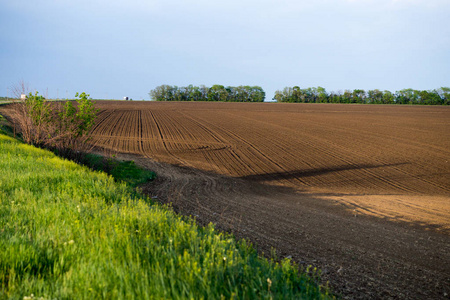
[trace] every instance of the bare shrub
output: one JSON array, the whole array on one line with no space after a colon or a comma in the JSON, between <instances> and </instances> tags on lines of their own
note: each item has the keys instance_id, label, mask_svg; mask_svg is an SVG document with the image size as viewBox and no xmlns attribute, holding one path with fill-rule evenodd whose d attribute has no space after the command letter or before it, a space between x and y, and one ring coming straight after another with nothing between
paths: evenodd
<instances>
[{"instance_id":1,"label":"bare shrub","mask_svg":"<svg viewBox=\"0 0 450 300\"><path fill-rule=\"evenodd\" d=\"M36 92L35 94L29 93L25 100L17 100L14 105L10 116L14 124L22 135L23 140L27 143L56 150L63 155L69 155L87 150L87 144L86 142L89 138L90 131L95 122L97 111L92 100L88 99L89 95L84 93L74 95L78 99L76 103L72 101L62 102L48 102Z\"/></svg>"},{"instance_id":2,"label":"bare shrub","mask_svg":"<svg viewBox=\"0 0 450 300\"><path fill-rule=\"evenodd\" d=\"M16 100L11 113L11 117L13 120L14 126L22 135L24 141L29 144L36 145L40 145L44 144L48 126L50 121L50 114L49 103L44 102L44 97L37 94L37 92L35 94L29 93L25 100Z\"/></svg>"},{"instance_id":3,"label":"bare shrub","mask_svg":"<svg viewBox=\"0 0 450 300\"><path fill-rule=\"evenodd\" d=\"M17 100L21 99L21 95L26 95L30 93L31 91L29 84L22 79L17 84L13 85L8 89L10 89L12 94L12 98Z\"/></svg>"}]
</instances>

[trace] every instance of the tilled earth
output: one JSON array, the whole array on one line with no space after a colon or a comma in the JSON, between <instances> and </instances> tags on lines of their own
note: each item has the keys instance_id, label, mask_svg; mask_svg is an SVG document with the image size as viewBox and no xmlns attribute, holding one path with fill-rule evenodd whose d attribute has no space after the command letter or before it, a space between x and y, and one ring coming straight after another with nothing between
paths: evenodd
<instances>
[{"instance_id":1,"label":"tilled earth","mask_svg":"<svg viewBox=\"0 0 450 300\"><path fill-rule=\"evenodd\" d=\"M420 224L412 224L363 215L355 215L342 208L340 202L333 202L319 194L303 193L290 188L264 185L243 179L229 177L189 168L159 163L146 158L123 153L119 158L134 161L140 165L156 171L159 177L155 182L149 183L143 187L145 193L163 203L170 203L178 213L195 217L200 224L215 223L218 229L232 233L238 238L245 238L254 243L261 254L269 256L274 247L279 258L289 257L303 267L312 266L321 269L323 284L328 282L333 292L347 299L448 299L450 291L450 239L448 235L426 229Z\"/></svg>"},{"instance_id":2,"label":"tilled earth","mask_svg":"<svg viewBox=\"0 0 450 300\"><path fill-rule=\"evenodd\" d=\"M253 182L291 187L297 190L321 194L332 202L340 202L347 210L360 214L393 219L400 222L419 223L426 227L446 232L450 232L450 130L450 107L371 105L254 103L169 103L113 101L98 101L97 106L100 110L98 121L93 133L92 144L114 153L118 152L138 154L162 162L194 168L243 179Z\"/></svg>"},{"instance_id":3,"label":"tilled earth","mask_svg":"<svg viewBox=\"0 0 450 300\"><path fill-rule=\"evenodd\" d=\"M450 107L438 107L378 105L333 105L246 103L153 103L99 102L99 121L93 133L92 145L123 159L130 159L158 173L158 179L144 187L144 192L164 203L170 203L178 213L194 216L201 225L213 222L219 229L233 233L238 238L246 238L253 242L261 253L269 256L273 247L279 258L289 257L303 267L311 265L322 270L323 283L328 282L335 293L349 299L449 299L450 289L450 132Z\"/></svg>"}]
</instances>

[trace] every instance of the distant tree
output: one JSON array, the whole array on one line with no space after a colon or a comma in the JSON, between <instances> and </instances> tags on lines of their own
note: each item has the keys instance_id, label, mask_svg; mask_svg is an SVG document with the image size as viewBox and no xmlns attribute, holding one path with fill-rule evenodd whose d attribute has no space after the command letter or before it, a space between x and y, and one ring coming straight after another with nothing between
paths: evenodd
<instances>
[{"instance_id":1,"label":"distant tree","mask_svg":"<svg viewBox=\"0 0 450 300\"><path fill-rule=\"evenodd\" d=\"M355 89L352 94L352 103L366 103L366 92L364 90L360 89Z\"/></svg>"},{"instance_id":2,"label":"distant tree","mask_svg":"<svg viewBox=\"0 0 450 300\"><path fill-rule=\"evenodd\" d=\"M428 91L425 90L421 91L420 91L419 95L421 104L430 105L438 105L442 104L442 99L439 94L436 90L432 91Z\"/></svg>"},{"instance_id":3,"label":"distant tree","mask_svg":"<svg viewBox=\"0 0 450 300\"><path fill-rule=\"evenodd\" d=\"M373 90L371 90L367 91L367 96L366 103L374 104L378 104L383 103L383 92L377 89Z\"/></svg>"},{"instance_id":4,"label":"distant tree","mask_svg":"<svg viewBox=\"0 0 450 300\"><path fill-rule=\"evenodd\" d=\"M168 85L163 85L159 86L149 92L150 98L155 101L170 101L170 100L172 96L172 87Z\"/></svg>"},{"instance_id":5,"label":"distant tree","mask_svg":"<svg viewBox=\"0 0 450 300\"><path fill-rule=\"evenodd\" d=\"M253 86L252 89L252 101L255 102L263 102L265 99L266 95L262 87L258 86Z\"/></svg>"},{"instance_id":6,"label":"distant tree","mask_svg":"<svg viewBox=\"0 0 450 300\"><path fill-rule=\"evenodd\" d=\"M344 103L352 103L353 93L349 90L345 90L342 96L343 102Z\"/></svg>"},{"instance_id":7,"label":"distant tree","mask_svg":"<svg viewBox=\"0 0 450 300\"><path fill-rule=\"evenodd\" d=\"M436 91L439 95L442 100L441 101L442 104L445 105L450 105L450 88L448 87L442 87Z\"/></svg>"},{"instance_id":8,"label":"distant tree","mask_svg":"<svg viewBox=\"0 0 450 300\"><path fill-rule=\"evenodd\" d=\"M298 86L294 86L290 92L291 93L290 97L289 102L304 102L304 98L302 96L303 93L300 87Z\"/></svg>"},{"instance_id":9,"label":"distant tree","mask_svg":"<svg viewBox=\"0 0 450 300\"><path fill-rule=\"evenodd\" d=\"M186 99L184 100L189 101L193 101L194 95L193 96L194 90L194 89L193 85L189 85L186 87L184 87L184 92L186 96L185 97Z\"/></svg>"},{"instance_id":10,"label":"distant tree","mask_svg":"<svg viewBox=\"0 0 450 300\"><path fill-rule=\"evenodd\" d=\"M399 104L419 104L419 98L420 100L419 92L410 88L408 89L403 89L399 91L396 92L395 96L396 100L395 102Z\"/></svg>"},{"instance_id":11,"label":"distant tree","mask_svg":"<svg viewBox=\"0 0 450 300\"><path fill-rule=\"evenodd\" d=\"M316 91L317 93L317 102L322 103L327 103L328 101L328 95L325 89L325 88L319 86Z\"/></svg>"},{"instance_id":12,"label":"distant tree","mask_svg":"<svg viewBox=\"0 0 450 300\"><path fill-rule=\"evenodd\" d=\"M214 85L209 89L208 100L211 101L227 101L229 96L227 91L223 85L216 85L218 84Z\"/></svg>"},{"instance_id":13,"label":"distant tree","mask_svg":"<svg viewBox=\"0 0 450 300\"><path fill-rule=\"evenodd\" d=\"M382 103L385 104L391 104L395 103L395 96L390 91L386 90L383 93L382 100L383 98Z\"/></svg>"},{"instance_id":14,"label":"distant tree","mask_svg":"<svg viewBox=\"0 0 450 300\"><path fill-rule=\"evenodd\" d=\"M282 91L278 90L276 90L273 98L272 99L272 100L276 100L278 102L285 102L284 99Z\"/></svg>"},{"instance_id":15,"label":"distant tree","mask_svg":"<svg viewBox=\"0 0 450 300\"><path fill-rule=\"evenodd\" d=\"M230 87L232 86L224 87L226 86L216 84L209 88L203 85L199 86L200 87L190 85L186 87L182 87L163 85L157 87L149 92L151 99L157 101L228 101L251 102L262 102L265 98L265 92L260 86L244 86Z\"/></svg>"},{"instance_id":16,"label":"distant tree","mask_svg":"<svg viewBox=\"0 0 450 300\"><path fill-rule=\"evenodd\" d=\"M200 96L200 101L207 101L208 97L209 88L204 85L200 85L199 88L200 93L201 97Z\"/></svg>"},{"instance_id":17,"label":"distant tree","mask_svg":"<svg viewBox=\"0 0 450 300\"><path fill-rule=\"evenodd\" d=\"M450 88L446 87L442 87L434 90L422 91L411 89L405 89L398 91L394 94L386 90L383 92L377 89L366 91L361 89L349 90L327 93L324 87L311 87L302 89L298 86L286 87L282 90L277 90L274 95L273 100L280 102L322 103L352 103L385 104L413 104L436 105L450 105Z\"/></svg>"}]
</instances>

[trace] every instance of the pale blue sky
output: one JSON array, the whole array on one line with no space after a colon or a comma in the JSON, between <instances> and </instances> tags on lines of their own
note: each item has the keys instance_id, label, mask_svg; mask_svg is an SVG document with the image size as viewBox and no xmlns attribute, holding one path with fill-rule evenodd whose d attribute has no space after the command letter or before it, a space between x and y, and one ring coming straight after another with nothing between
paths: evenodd
<instances>
[{"instance_id":1,"label":"pale blue sky","mask_svg":"<svg viewBox=\"0 0 450 300\"><path fill-rule=\"evenodd\" d=\"M351 89L385 89L393 91L405 88L432 89L450 85L450 0L258 0L229 0L225 1L203 0L186 1L176 0L123 0L0 0L0 96L6 95L8 87L23 79L43 94L48 89L48 97L73 97L76 92L86 91L94 98L121 98L125 95L137 100L148 99L148 92L160 84L179 85L260 85L266 92L266 100L272 99L275 90L297 85L303 88L321 86L328 91Z\"/></svg>"}]
</instances>

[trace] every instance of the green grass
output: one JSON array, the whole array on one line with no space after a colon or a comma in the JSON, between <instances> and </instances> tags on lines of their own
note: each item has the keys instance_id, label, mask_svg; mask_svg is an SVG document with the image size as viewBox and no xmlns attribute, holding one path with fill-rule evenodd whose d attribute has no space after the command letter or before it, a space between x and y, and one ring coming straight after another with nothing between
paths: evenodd
<instances>
[{"instance_id":1,"label":"green grass","mask_svg":"<svg viewBox=\"0 0 450 300\"><path fill-rule=\"evenodd\" d=\"M192 220L183 219L165 207L152 203L123 181L118 182L108 175L57 157L53 153L24 144L10 137L0 134L0 299L89 299L216 299L329 298L326 289L321 289L314 279L300 273L287 259L279 263L258 257L257 253L246 241L237 242L230 236L217 232L213 226L200 227Z\"/></svg>"},{"instance_id":2,"label":"green grass","mask_svg":"<svg viewBox=\"0 0 450 300\"><path fill-rule=\"evenodd\" d=\"M7 118L3 117L0 113L0 134L5 134L9 136L13 136L13 129L10 124L6 119Z\"/></svg>"},{"instance_id":3,"label":"green grass","mask_svg":"<svg viewBox=\"0 0 450 300\"><path fill-rule=\"evenodd\" d=\"M94 170L99 171L103 171L112 176L115 180L120 182L124 182L132 186L132 187L136 187L141 184L152 180L156 178L156 174L153 172L142 168L136 165L134 161L125 161L117 160L113 158L108 158L98 155L88 153L84 155L81 159L80 163L89 167Z\"/></svg>"}]
</instances>

